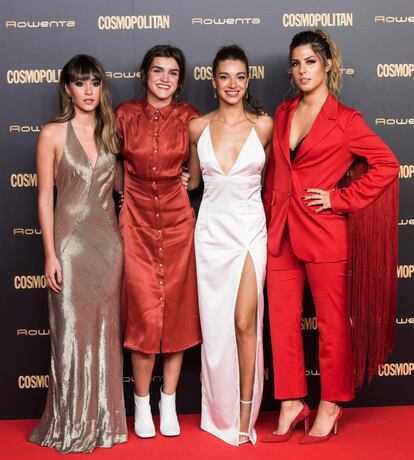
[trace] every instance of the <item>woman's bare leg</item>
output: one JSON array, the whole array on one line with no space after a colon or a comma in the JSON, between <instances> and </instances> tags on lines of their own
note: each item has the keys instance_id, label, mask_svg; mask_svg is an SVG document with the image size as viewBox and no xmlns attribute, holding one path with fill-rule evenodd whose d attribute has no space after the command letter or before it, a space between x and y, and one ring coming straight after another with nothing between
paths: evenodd
<instances>
[{"instance_id":1,"label":"woman's bare leg","mask_svg":"<svg viewBox=\"0 0 414 460\"><path fill-rule=\"evenodd\" d=\"M255 371L256 349L257 340L256 333L257 322L256 318L257 312L257 281L253 262L250 253L247 253L241 277L235 308L235 326L237 343L240 374L240 432L248 432L252 405L254 377ZM240 441L245 441L248 437L240 435Z\"/></svg>"}]
</instances>

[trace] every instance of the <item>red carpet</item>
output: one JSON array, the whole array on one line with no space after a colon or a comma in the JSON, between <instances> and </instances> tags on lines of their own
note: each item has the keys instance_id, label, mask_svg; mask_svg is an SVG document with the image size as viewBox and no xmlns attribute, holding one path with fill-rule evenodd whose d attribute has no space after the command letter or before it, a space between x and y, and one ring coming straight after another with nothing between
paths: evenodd
<instances>
[{"instance_id":1,"label":"red carpet","mask_svg":"<svg viewBox=\"0 0 414 460\"><path fill-rule=\"evenodd\" d=\"M286 444L271 445L258 442L255 447L249 444L238 447L230 446L199 429L199 415L180 416L182 435L176 438L165 438L159 434L153 439L143 440L137 438L132 431L132 419L129 419L130 437L128 443L116 446L110 449L97 449L91 454L70 454L69 459L82 458L124 460L122 459L147 460L157 459L202 460L210 459L229 460L233 459L290 460L300 459L309 460L339 460L343 459L380 460L414 459L414 406L346 409L339 428L339 433L325 444L309 446L299 446L298 441L302 435L302 431L297 430ZM0 460L44 460L64 458L54 450L25 441L37 421L30 420L16 420L14 421L0 421L0 437L2 445L0 452ZM259 437L273 428L275 413L266 412L261 414L257 429Z\"/></svg>"}]
</instances>

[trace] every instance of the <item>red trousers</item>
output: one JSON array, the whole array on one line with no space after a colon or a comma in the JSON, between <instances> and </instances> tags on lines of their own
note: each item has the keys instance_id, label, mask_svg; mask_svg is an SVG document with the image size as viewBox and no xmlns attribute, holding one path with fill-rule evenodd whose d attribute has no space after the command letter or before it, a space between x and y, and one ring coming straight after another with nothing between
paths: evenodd
<instances>
[{"instance_id":1,"label":"red trousers","mask_svg":"<svg viewBox=\"0 0 414 460\"><path fill-rule=\"evenodd\" d=\"M352 380L352 354L351 325L346 303L347 277L347 261L324 263L312 263L299 260L294 253L287 233L285 232L278 257L268 255L267 282L269 305L270 328L272 345L275 392L275 399L295 399L304 397L307 393L301 326L303 292L307 279L313 296L319 333L319 360L321 384L321 399L329 401L347 401L353 399L354 391Z\"/></svg>"}]
</instances>

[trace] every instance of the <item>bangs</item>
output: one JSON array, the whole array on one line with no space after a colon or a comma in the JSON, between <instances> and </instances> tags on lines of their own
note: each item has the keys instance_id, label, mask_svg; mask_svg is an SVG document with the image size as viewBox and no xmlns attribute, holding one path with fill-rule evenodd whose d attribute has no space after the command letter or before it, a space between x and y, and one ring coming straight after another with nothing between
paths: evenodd
<instances>
[{"instance_id":1,"label":"bangs","mask_svg":"<svg viewBox=\"0 0 414 460\"><path fill-rule=\"evenodd\" d=\"M68 70L68 78L70 82L79 81L85 81L90 79L95 80L101 83L103 77L101 72L97 65L89 56L80 55L76 61L72 63Z\"/></svg>"}]
</instances>

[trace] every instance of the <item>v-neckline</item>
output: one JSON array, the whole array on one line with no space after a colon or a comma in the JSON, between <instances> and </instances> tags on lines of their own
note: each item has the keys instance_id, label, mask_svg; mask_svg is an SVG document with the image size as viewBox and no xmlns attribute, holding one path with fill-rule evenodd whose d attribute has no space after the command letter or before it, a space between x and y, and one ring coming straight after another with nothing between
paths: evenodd
<instances>
[{"instance_id":1,"label":"v-neckline","mask_svg":"<svg viewBox=\"0 0 414 460\"><path fill-rule=\"evenodd\" d=\"M288 142L289 150L295 150L298 145L307 138L313 129L313 128L321 113L323 108L325 105L329 97L329 93L327 97L326 97L324 102L321 106L309 129L306 133L300 140L300 141L296 143L295 149L291 149L290 144L290 137L292 126L293 120L295 113L296 112L301 99L299 99L299 101L292 113L289 124L288 129L289 136L288 137Z\"/></svg>"},{"instance_id":2,"label":"v-neckline","mask_svg":"<svg viewBox=\"0 0 414 460\"><path fill-rule=\"evenodd\" d=\"M235 161L228 171L225 173L217 158L213 144L210 129L210 124L207 125L207 126L210 145L212 154L219 169L223 176L229 176L239 159L244 149L244 148L248 141L254 130L254 127L252 126L248 135L242 146L239 151Z\"/></svg>"},{"instance_id":3,"label":"v-neckline","mask_svg":"<svg viewBox=\"0 0 414 460\"><path fill-rule=\"evenodd\" d=\"M100 156L99 150L94 164L93 166L83 146L78 137L71 121L72 120L69 120L70 126L74 135L74 137L79 145L86 160L88 164L92 171L94 171Z\"/></svg>"}]
</instances>

